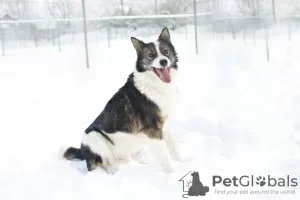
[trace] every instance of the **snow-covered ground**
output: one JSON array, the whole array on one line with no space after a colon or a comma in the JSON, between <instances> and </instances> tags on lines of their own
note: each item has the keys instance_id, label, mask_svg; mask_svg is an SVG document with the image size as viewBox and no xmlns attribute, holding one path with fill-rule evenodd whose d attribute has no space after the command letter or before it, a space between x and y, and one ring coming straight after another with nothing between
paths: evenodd
<instances>
[{"instance_id":1,"label":"snow-covered ground","mask_svg":"<svg viewBox=\"0 0 300 200\"><path fill-rule=\"evenodd\" d=\"M83 162L67 162L58 158L57 153L60 145L69 145L78 146L84 129L94 120L110 97L126 80L128 74L132 71L135 61L135 52L129 40L112 41L111 48L99 43L90 42L91 69L85 69L84 49L80 46L66 46L60 54L55 48L27 49L0 59L0 149L1 153L0 174L0 199L11 200L83 199L87 200L100 199L128 199L132 200L149 199L182 199L182 183L178 180L190 171L198 171L203 184L210 187L209 193L204 197L194 197L200 199L268 199L272 200L281 199L300 199L300 187L277 188L271 187L236 187L212 186L212 175L218 175L230 178L245 175L281 177L291 176L300 180L300 60L299 54L300 36L294 35L290 42L286 34L273 34L270 40L270 50L271 62L266 62L265 41L258 38L256 47L252 41L234 40L229 36L222 40L214 40L210 37L199 36L199 56L194 55L194 41L172 32L172 38L179 54L181 78L182 105L176 118L172 121L171 126L184 154L192 159L184 163L174 162L175 170L174 174L163 174L153 161L146 165L138 164L132 161L129 165L123 165L115 175L107 175L100 169L88 174ZM258 194L230 195L216 194L215 189L224 190L269 190L274 189L295 190L295 194Z\"/></svg>"}]
</instances>

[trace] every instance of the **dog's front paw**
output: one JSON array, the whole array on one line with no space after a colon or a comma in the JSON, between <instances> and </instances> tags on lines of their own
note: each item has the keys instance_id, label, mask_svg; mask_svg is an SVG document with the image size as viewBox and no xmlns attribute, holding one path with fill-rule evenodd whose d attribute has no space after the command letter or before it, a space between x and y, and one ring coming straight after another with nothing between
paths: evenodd
<instances>
[{"instance_id":1,"label":"dog's front paw","mask_svg":"<svg viewBox=\"0 0 300 200\"><path fill-rule=\"evenodd\" d=\"M180 153L178 152L171 152L171 154L174 160L181 162L182 162L186 161L185 157Z\"/></svg>"},{"instance_id":2,"label":"dog's front paw","mask_svg":"<svg viewBox=\"0 0 300 200\"><path fill-rule=\"evenodd\" d=\"M147 164L149 162L148 159L148 155L146 151L144 150L146 149L141 149L141 150L133 154L132 155L133 159L139 163L142 164Z\"/></svg>"},{"instance_id":3,"label":"dog's front paw","mask_svg":"<svg viewBox=\"0 0 300 200\"><path fill-rule=\"evenodd\" d=\"M178 154L174 159L180 162L185 162L193 160L191 159L193 158L186 156L181 155L183 154Z\"/></svg>"},{"instance_id":4,"label":"dog's front paw","mask_svg":"<svg viewBox=\"0 0 300 200\"><path fill-rule=\"evenodd\" d=\"M173 153L171 154L174 160L181 162L183 162L192 161L193 159L192 157L187 155L187 153L183 153L178 151L173 151L175 152L171 152Z\"/></svg>"},{"instance_id":5,"label":"dog's front paw","mask_svg":"<svg viewBox=\"0 0 300 200\"><path fill-rule=\"evenodd\" d=\"M136 161L141 164L147 164L148 162L147 158L143 157L142 157L135 158Z\"/></svg>"},{"instance_id":6,"label":"dog's front paw","mask_svg":"<svg viewBox=\"0 0 300 200\"><path fill-rule=\"evenodd\" d=\"M173 155L174 160L181 162L184 162L185 160L183 156L181 155L183 154L175 153L177 154Z\"/></svg>"},{"instance_id":7,"label":"dog's front paw","mask_svg":"<svg viewBox=\"0 0 300 200\"><path fill-rule=\"evenodd\" d=\"M133 157L135 161L136 161L141 164L147 164L148 163L148 159L146 155L138 154L137 155L133 155L135 156Z\"/></svg>"},{"instance_id":8,"label":"dog's front paw","mask_svg":"<svg viewBox=\"0 0 300 200\"><path fill-rule=\"evenodd\" d=\"M114 175L119 169L119 167L117 166L110 166L106 168L106 170L107 174Z\"/></svg>"}]
</instances>

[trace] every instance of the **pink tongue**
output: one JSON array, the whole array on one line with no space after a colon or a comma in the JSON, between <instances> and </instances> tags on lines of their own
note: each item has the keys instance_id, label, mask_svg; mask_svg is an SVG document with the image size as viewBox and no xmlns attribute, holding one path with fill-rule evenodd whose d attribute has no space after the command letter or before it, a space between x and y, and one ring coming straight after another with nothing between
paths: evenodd
<instances>
[{"instance_id":1,"label":"pink tongue","mask_svg":"<svg viewBox=\"0 0 300 200\"><path fill-rule=\"evenodd\" d=\"M161 69L156 69L156 71L159 75L159 77L162 81L166 83L170 83L171 82L170 69L171 68L163 68Z\"/></svg>"}]
</instances>

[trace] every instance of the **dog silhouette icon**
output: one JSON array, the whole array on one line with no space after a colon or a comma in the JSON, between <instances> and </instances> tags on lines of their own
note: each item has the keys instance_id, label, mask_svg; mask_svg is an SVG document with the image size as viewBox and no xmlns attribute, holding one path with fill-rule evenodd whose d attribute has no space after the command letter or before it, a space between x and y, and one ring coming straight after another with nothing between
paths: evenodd
<instances>
[{"instance_id":1,"label":"dog silhouette icon","mask_svg":"<svg viewBox=\"0 0 300 200\"><path fill-rule=\"evenodd\" d=\"M203 186L202 182L200 180L199 173L197 172L193 172L192 174L191 172L192 180L192 184L188 191L188 195L191 196L205 196L208 191L209 193L209 187L207 186Z\"/></svg>"}]
</instances>

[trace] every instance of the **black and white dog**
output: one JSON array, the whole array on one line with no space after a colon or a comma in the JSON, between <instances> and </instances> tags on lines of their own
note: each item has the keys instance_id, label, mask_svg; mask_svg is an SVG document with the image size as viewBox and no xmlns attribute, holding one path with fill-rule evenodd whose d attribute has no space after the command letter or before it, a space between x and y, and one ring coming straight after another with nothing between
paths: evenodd
<instances>
[{"instance_id":1,"label":"black and white dog","mask_svg":"<svg viewBox=\"0 0 300 200\"><path fill-rule=\"evenodd\" d=\"M108 173L114 173L118 169L119 161L126 160L130 157L134 158L138 161L142 162L139 155L142 147L147 145L161 166L164 172L169 173L173 171L171 162L171 158L175 159L179 161L183 161L175 141L165 126L166 122L176 107L175 103L178 98L178 91L176 83L178 68L177 64L178 60L176 51L170 39L170 35L168 29L164 28L156 42L147 43L132 37L131 40L137 53L137 60L135 70L129 76L127 81L123 87L121 87L107 103L104 109L91 125L86 129L82 139L80 148L69 147L63 151L63 157L69 160L73 160L77 159L86 161L88 171L92 171L98 166L103 168Z\"/></svg>"}]
</instances>

